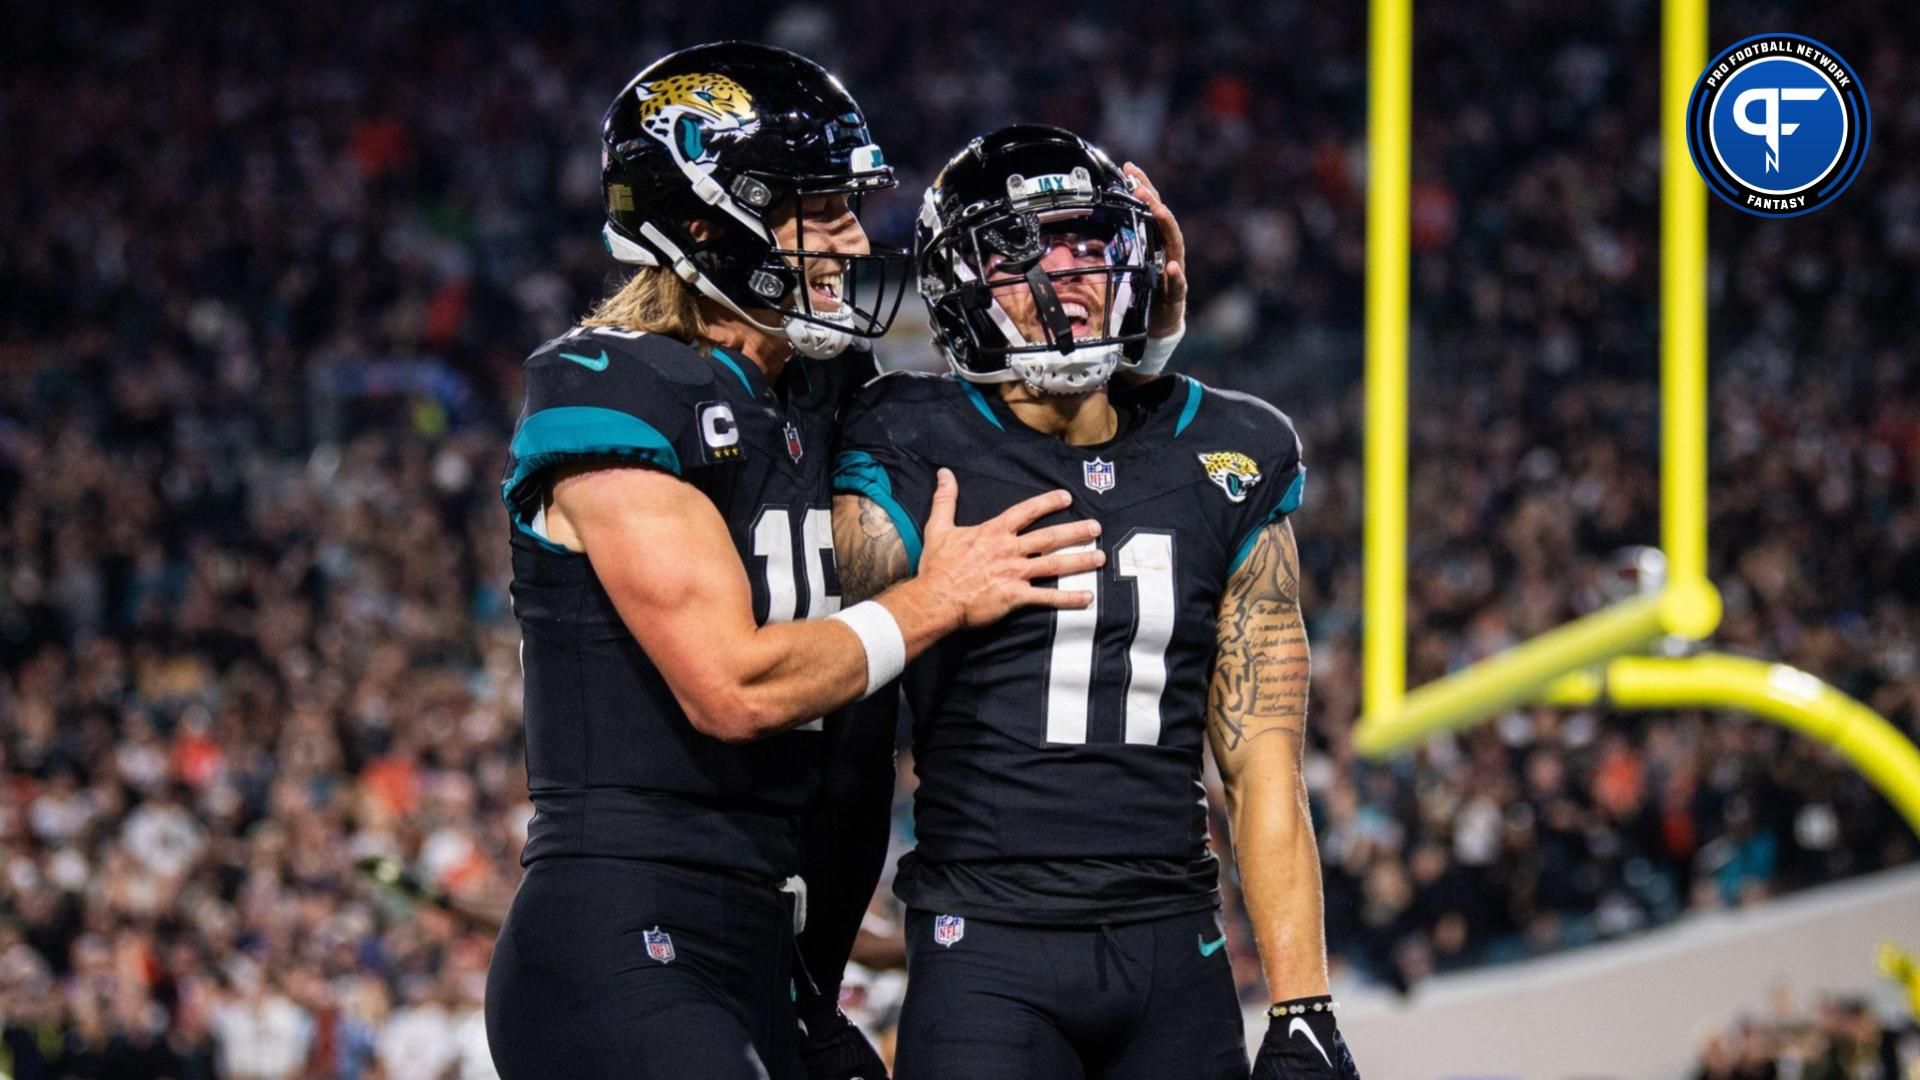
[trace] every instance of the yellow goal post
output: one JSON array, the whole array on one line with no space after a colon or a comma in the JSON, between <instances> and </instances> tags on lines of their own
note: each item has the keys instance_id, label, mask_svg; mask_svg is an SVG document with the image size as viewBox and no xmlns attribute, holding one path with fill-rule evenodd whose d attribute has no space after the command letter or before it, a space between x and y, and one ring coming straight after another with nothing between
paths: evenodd
<instances>
[{"instance_id":1,"label":"yellow goal post","mask_svg":"<svg viewBox=\"0 0 1920 1080\"><path fill-rule=\"evenodd\" d=\"M1873 783L1920 834L1920 750L1886 719L1811 674L1780 664L1710 652L1674 659L1648 655L1649 646L1665 638L1704 642L1718 626L1722 608L1707 569L1707 190L1691 164L1686 137L1686 100L1707 58L1707 0L1664 0L1662 23L1661 332L1661 543L1669 571L1660 593L1624 600L1409 692L1405 688L1408 435L1409 234L1412 82L1412 0L1370 0L1365 333L1365 390L1363 714L1354 735L1359 752L1375 758L1401 752L1443 732L1463 729L1516 706L1605 706L1616 709L1708 708L1741 711L1785 726L1830 747Z\"/></svg>"}]
</instances>

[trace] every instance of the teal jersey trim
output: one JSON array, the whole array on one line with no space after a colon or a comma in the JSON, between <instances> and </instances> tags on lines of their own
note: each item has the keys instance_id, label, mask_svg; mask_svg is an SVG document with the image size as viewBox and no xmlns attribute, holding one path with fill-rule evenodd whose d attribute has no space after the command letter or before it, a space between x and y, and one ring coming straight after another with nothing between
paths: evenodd
<instances>
[{"instance_id":1,"label":"teal jersey trim","mask_svg":"<svg viewBox=\"0 0 1920 1080\"><path fill-rule=\"evenodd\" d=\"M535 534L514 500L514 494L530 477L551 465L569 458L605 456L633 459L680 476L682 466L672 443L656 427L618 410L589 406L564 406L539 411L522 422L512 441L513 471L502 484L501 495L514 526L552 552L578 555Z\"/></svg>"},{"instance_id":2,"label":"teal jersey trim","mask_svg":"<svg viewBox=\"0 0 1920 1080\"><path fill-rule=\"evenodd\" d=\"M715 347L711 354L726 365L739 379L749 396L754 396L754 391L750 382L739 364L730 355Z\"/></svg>"},{"instance_id":3,"label":"teal jersey trim","mask_svg":"<svg viewBox=\"0 0 1920 1080\"><path fill-rule=\"evenodd\" d=\"M1187 376L1179 376L1188 384L1188 394L1176 425L1175 438L1179 437L1187 429L1194 419L1200 406L1204 391L1204 388L1200 382Z\"/></svg>"},{"instance_id":4,"label":"teal jersey trim","mask_svg":"<svg viewBox=\"0 0 1920 1080\"><path fill-rule=\"evenodd\" d=\"M1302 465L1283 497L1263 521L1254 527L1240 543L1229 568L1228 577L1232 577L1250 554L1261 532L1268 524L1295 511L1303 501L1306 467Z\"/></svg>"},{"instance_id":5,"label":"teal jersey trim","mask_svg":"<svg viewBox=\"0 0 1920 1080\"><path fill-rule=\"evenodd\" d=\"M837 458L833 478L834 492L856 495L870 499L884 511L892 522L905 548L910 571L916 573L922 548L922 540L917 526L895 497L886 469L868 453L861 451L845 451Z\"/></svg>"},{"instance_id":6,"label":"teal jersey trim","mask_svg":"<svg viewBox=\"0 0 1920 1080\"><path fill-rule=\"evenodd\" d=\"M956 375L954 377L965 391L980 414L996 428L1005 431L1004 426L1001 421L992 411L981 391L971 382Z\"/></svg>"}]
</instances>

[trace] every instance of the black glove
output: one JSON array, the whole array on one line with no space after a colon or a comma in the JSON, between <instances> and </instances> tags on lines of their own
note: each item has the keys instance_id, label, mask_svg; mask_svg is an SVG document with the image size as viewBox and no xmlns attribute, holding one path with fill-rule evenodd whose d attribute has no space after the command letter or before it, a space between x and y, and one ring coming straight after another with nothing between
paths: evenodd
<instances>
[{"instance_id":1,"label":"black glove","mask_svg":"<svg viewBox=\"0 0 1920 1080\"><path fill-rule=\"evenodd\" d=\"M1353 1058L1338 1030L1329 997L1321 996L1282 1002L1269 1011L1269 1026L1255 1060L1250 1080L1360 1080ZM1316 1005L1329 1006L1317 1010Z\"/></svg>"},{"instance_id":2,"label":"black glove","mask_svg":"<svg viewBox=\"0 0 1920 1080\"><path fill-rule=\"evenodd\" d=\"M810 1009L801 1017L803 1030L800 1045L800 1054L809 1080L889 1080L885 1064L865 1035L834 1006L828 1005L822 1009Z\"/></svg>"}]
</instances>

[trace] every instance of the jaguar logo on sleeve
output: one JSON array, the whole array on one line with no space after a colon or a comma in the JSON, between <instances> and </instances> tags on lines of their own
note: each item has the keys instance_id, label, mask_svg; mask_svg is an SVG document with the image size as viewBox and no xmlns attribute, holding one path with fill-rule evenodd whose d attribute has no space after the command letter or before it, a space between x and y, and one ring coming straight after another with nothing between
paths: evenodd
<instances>
[{"instance_id":1,"label":"jaguar logo on sleeve","mask_svg":"<svg viewBox=\"0 0 1920 1080\"><path fill-rule=\"evenodd\" d=\"M1257 463L1249 456L1239 452L1224 451L1204 453L1197 455L1210 480L1222 489L1230 501L1237 503L1244 501L1249 491L1261 481L1262 477Z\"/></svg>"}]
</instances>

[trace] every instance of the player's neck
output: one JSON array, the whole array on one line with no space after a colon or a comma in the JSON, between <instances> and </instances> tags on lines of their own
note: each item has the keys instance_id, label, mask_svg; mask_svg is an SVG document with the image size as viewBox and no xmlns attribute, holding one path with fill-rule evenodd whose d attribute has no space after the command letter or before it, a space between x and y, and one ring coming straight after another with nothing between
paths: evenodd
<instances>
[{"instance_id":1,"label":"player's neck","mask_svg":"<svg viewBox=\"0 0 1920 1080\"><path fill-rule=\"evenodd\" d=\"M794 351L791 343L784 338L768 334L729 313L723 317L717 316L709 308L707 339L715 346L735 356L744 356L757 367L769 386L778 380Z\"/></svg>"},{"instance_id":2,"label":"player's neck","mask_svg":"<svg viewBox=\"0 0 1920 1080\"><path fill-rule=\"evenodd\" d=\"M1105 388L1081 395L1060 395L1042 394L1022 382L999 384L1002 398L1018 419L1028 427L1063 440L1071 445L1092 445L1110 441L1118 432L1118 414L1109 401Z\"/></svg>"}]
</instances>

